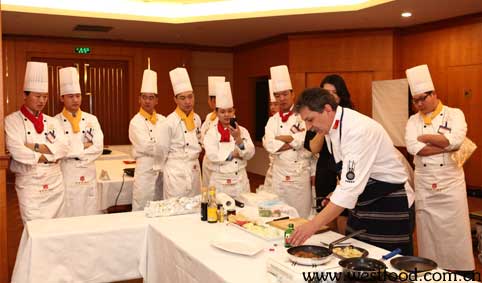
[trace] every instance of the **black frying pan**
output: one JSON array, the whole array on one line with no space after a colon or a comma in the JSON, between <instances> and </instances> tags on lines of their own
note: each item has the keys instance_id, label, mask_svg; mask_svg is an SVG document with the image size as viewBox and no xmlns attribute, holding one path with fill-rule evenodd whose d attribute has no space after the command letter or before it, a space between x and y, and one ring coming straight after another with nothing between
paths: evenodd
<instances>
[{"instance_id":1,"label":"black frying pan","mask_svg":"<svg viewBox=\"0 0 482 283\"><path fill-rule=\"evenodd\" d=\"M375 278L381 273L385 271L387 267L382 261L371 258L360 257L358 258L350 258L339 261L339 265L343 268L343 273L352 275L352 276L360 278Z\"/></svg>"},{"instance_id":2,"label":"black frying pan","mask_svg":"<svg viewBox=\"0 0 482 283\"><path fill-rule=\"evenodd\" d=\"M417 272L426 272L437 268L437 263L432 260L425 258L413 256L402 256L393 258L390 262L393 267L400 270L404 270L411 273Z\"/></svg>"}]
</instances>

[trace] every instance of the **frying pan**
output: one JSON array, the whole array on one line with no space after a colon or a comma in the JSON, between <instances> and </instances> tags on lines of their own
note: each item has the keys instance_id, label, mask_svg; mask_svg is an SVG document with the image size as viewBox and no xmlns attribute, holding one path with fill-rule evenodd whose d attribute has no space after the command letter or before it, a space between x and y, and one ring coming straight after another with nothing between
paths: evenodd
<instances>
[{"instance_id":1,"label":"frying pan","mask_svg":"<svg viewBox=\"0 0 482 283\"><path fill-rule=\"evenodd\" d=\"M387 267L382 261L371 258L360 257L358 258L350 258L339 261L339 265L343 268L343 273L352 275L356 278L371 278L378 277L379 274L384 272Z\"/></svg>"},{"instance_id":2,"label":"frying pan","mask_svg":"<svg viewBox=\"0 0 482 283\"><path fill-rule=\"evenodd\" d=\"M355 232L341 238L329 244L329 248L319 246L311 245L303 245L292 247L287 250L289 259L293 262L298 264L314 266L315 265L321 265L325 263L331 259L332 251L333 248L336 244L344 241L359 234L366 232L366 230L360 230ZM317 257L312 258L308 258L302 257L295 255L301 251L315 254Z\"/></svg>"},{"instance_id":3,"label":"frying pan","mask_svg":"<svg viewBox=\"0 0 482 283\"><path fill-rule=\"evenodd\" d=\"M432 260L426 258L413 256L402 256L393 258L390 262L393 267L400 270L404 270L411 273L417 272L426 272L437 268L437 263Z\"/></svg>"}]
</instances>

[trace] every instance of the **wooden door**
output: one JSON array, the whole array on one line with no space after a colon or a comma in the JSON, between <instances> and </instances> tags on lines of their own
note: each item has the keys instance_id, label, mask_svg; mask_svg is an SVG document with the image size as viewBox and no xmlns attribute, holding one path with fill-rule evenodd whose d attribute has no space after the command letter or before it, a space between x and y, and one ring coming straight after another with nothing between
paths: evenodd
<instances>
[{"instance_id":1,"label":"wooden door","mask_svg":"<svg viewBox=\"0 0 482 283\"><path fill-rule=\"evenodd\" d=\"M129 120L128 95L127 62L123 61L91 60L65 59L47 58L32 58L34 61L47 62L49 70L49 101L43 112L49 115L54 116L63 110L63 106L59 98L60 94L59 81L59 69L71 66L78 68L82 97L82 104L81 109L86 112L91 113L97 117L104 133L104 144L108 145L119 144L129 144L128 133Z\"/></svg>"},{"instance_id":2,"label":"wooden door","mask_svg":"<svg viewBox=\"0 0 482 283\"><path fill-rule=\"evenodd\" d=\"M465 174L468 186L482 187L482 174L479 173L482 166L482 129L479 124L482 120L482 112L479 107L482 105L482 86L480 83L482 76L482 64L466 66L454 67L448 67L448 74L447 91L448 89L447 101L441 101L445 104L451 107L455 107L461 109L464 113L468 127L467 136L477 144L478 148L464 166Z\"/></svg>"},{"instance_id":3,"label":"wooden door","mask_svg":"<svg viewBox=\"0 0 482 283\"><path fill-rule=\"evenodd\" d=\"M343 77L351 96L352 101L356 110L362 113L371 117L372 113L372 95L371 86L373 79L373 72L367 71L360 72L334 72ZM321 82L325 76L335 73L306 73L306 87L319 87Z\"/></svg>"}]
</instances>

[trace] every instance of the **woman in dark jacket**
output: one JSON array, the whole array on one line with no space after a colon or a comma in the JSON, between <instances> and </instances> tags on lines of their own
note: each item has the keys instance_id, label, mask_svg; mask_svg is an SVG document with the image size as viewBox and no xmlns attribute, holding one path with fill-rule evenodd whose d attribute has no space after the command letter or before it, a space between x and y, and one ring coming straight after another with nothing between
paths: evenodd
<instances>
[{"instance_id":1,"label":"woman in dark jacket","mask_svg":"<svg viewBox=\"0 0 482 283\"><path fill-rule=\"evenodd\" d=\"M328 150L323 136L318 135L314 132L308 131L305 138L304 147L308 150L315 154L319 152L319 157L317 163L315 181L315 187L317 200L316 202L317 210L320 211L323 198L328 196L332 192L333 192L337 184L337 179L338 171L333 157ZM336 99L340 106L353 109L353 104L351 100L350 95L344 80L341 76L334 74L325 77L319 86L329 91ZM339 232L344 232L342 227L338 227ZM343 216L347 215L345 209Z\"/></svg>"}]
</instances>

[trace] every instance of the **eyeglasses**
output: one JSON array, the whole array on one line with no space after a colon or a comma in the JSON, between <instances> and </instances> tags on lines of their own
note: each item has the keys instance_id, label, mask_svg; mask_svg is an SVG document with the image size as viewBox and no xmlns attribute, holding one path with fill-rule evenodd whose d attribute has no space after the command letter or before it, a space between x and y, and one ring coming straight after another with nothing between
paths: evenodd
<instances>
[{"instance_id":1,"label":"eyeglasses","mask_svg":"<svg viewBox=\"0 0 482 283\"><path fill-rule=\"evenodd\" d=\"M412 103L414 104L418 104L420 102L424 102L427 98L429 96L433 94L431 93L427 93L426 95L416 99L412 99Z\"/></svg>"},{"instance_id":2,"label":"eyeglasses","mask_svg":"<svg viewBox=\"0 0 482 283\"><path fill-rule=\"evenodd\" d=\"M157 97L155 96L153 96L141 95L141 98L144 100L153 100Z\"/></svg>"}]
</instances>

